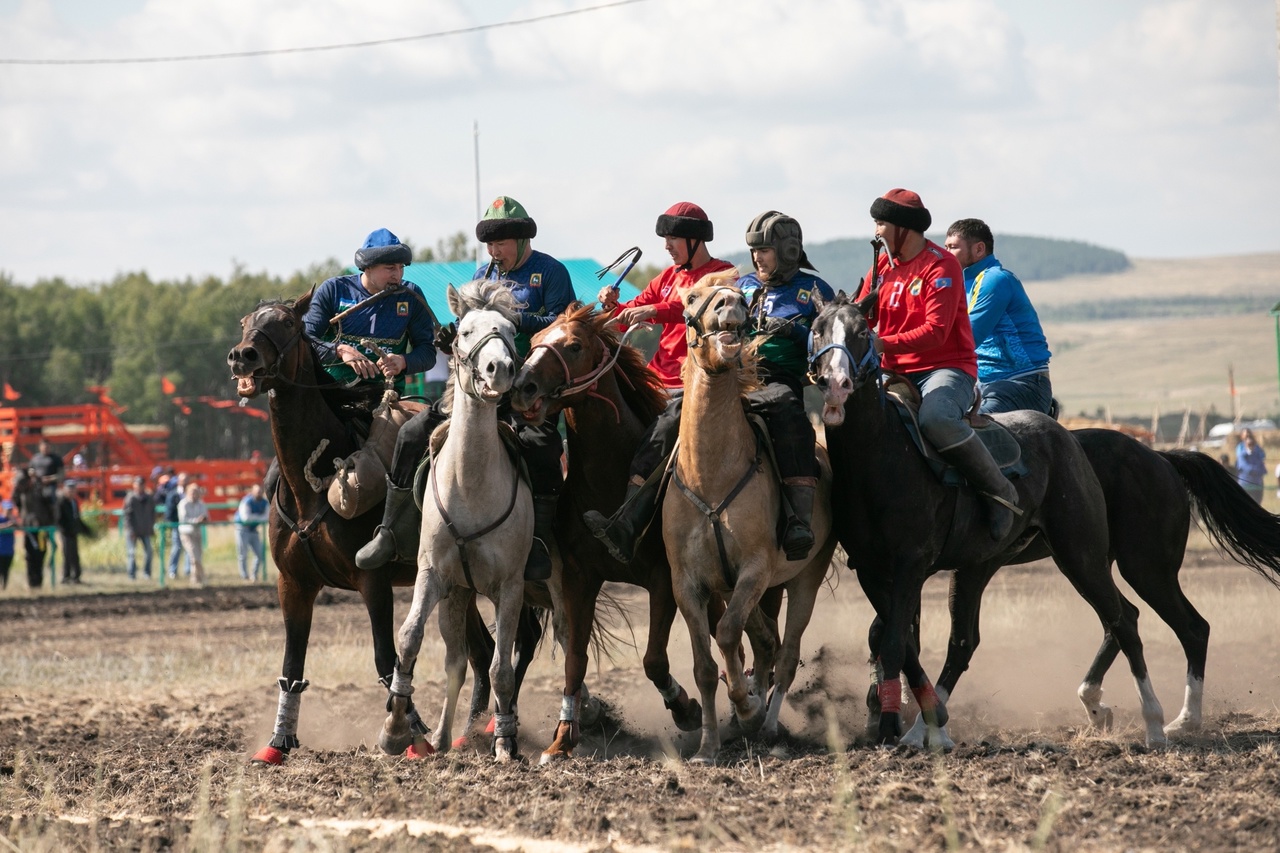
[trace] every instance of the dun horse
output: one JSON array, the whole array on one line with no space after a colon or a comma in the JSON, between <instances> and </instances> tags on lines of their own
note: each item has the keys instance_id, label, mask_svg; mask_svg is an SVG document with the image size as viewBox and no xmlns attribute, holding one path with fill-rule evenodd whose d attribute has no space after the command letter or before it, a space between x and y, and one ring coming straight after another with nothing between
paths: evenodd
<instances>
[{"instance_id":1,"label":"dun horse","mask_svg":"<svg viewBox=\"0 0 1280 853\"><path fill-rule=\"evenodd\" d=\"M518 756L513 654L525 593L523 567L533 540L532 493L499 430L498 405L516 375L515 324L516 301L504 283L488 281L448 290L449 309L459 318L452 373L452 409L448 434L430 466L423 506L422 533L413 603L398 636L399 656L389 690L388 716L379 742L386 753L400 753L411 743L413 672L430 612L440 603L439 627L446 649L447 694L433 745L438 752L448 750L457 701L467 668L466 620L477 592L493 601L497 617L496 647L490 674L497 705L494 733L495 758L502 763Z\"/></svg>"},{"instance_id":2,"label":"dun horse","mask_svg":"<svg viewBox=\"0 0 1280 853\"><path fill-rule=\"evenodd\" d=\"M753 353L743 340L748 313L742 293L714 275L705 278L685 296L689 352L683 371L685 393L674 468L662 508L665 542L676 600L686 620L693 645L695 673L703 708L701 743L693 762L713 764L721 742L715 706L718 679L709 639L708 600L719 596L728 604L714 632L724 662L729 701L744 732L762 728L766 736L776 735L778 715L799 663L800 643L834 550L829 503L831 470L820 450L821 474L812 527L817 544L809 557L789 562L781 549L774 521L780 516L780 491L759 438L744 413L742 398L755 384ZM780 651L777 645L777 625L759 606L768 589L782 585L787 592L787 618ZM755 672L749 682L743 668L742 637L745 629L751 641ZM774 690L766 706L761 696L773 680Z\"/></svg>"},{"instance_id":3,"label":"dun horse","mask_svg":"<svg viewBox=\"0 0 1280 853\"><path fill-rule=\"evenodd\" d=\"M1152 689L1137 629L1137 610L1121 597L1110 574L1106 510L1102 488L1079 442L1058 424L1040 413L1018 412L995 417L1019 442L1030 473L1015 481L1023 514L1003 541L992 540L975 491L943 486L917 451L893 407L884 404L879 385L879 364L862 304L851 303L842 294L821 312L813 328L811 370L825 398L824 418L835 479L833 502L836 530L884 627L877 644L884 677L879 690L881 713L877 737L884 743L895 740L899 730L901 686L897 676L906 662L909 682L927 715L938 711L960 674L948 669L949 684L936 694L923 676L909 637L909 626L919 609L921 585L929 573L954 568L958 587L974 580L977 594L999 566L1018 561L1032 548L1052 554L1056 564L1097 613L1106 631L1127 657L1137 685L1149 746L1166 743L1162 710ZM1094 725L1105 721L1099 674L1092 668L1078 692ZM976 630L976 618L963 622L963 631ZM946 723L944 710L935 722Z\"/></svg>"},{"instance_id":4,"label":"dun horse","mask_svg":"<svg viewBox=\"0 0 1280 853\"><path fill-rule=\"evenodd\" d=\"M297 736L301 694L309 685L304 670L315 601L323 587L359 591L368 612L374 641L374 662L381 684L390 686L395 659L392 585L411 586L417 574L413 565L398 565L374 572L363 572L354 565L354 553L371 538L381 513L376 509L348 521L331 511L326 495L308 484L309 460L323 444L323 460L346 457L357 449L349 425L352 418L370 410L381 395L381 386L361 386L351 389L333 384L321 371L305 335L302 321L311 299L309 293L293 303L265 303L241 320L242 338L227 357L240 397L249 398L269 392L272 436L279 470L278 483L268 483L270 500L269 541L278 572L278 593L285 626L285 647L276 722L270 743L253 756L257 763L280 764L299 743ZM492 640L478 611L472 606L467 621L473 674L472 715L480 716L488 702ZM428 731L413 710L413 729L420 736Z\"/></svg>"},{"instance_id":5,"label":"dun horse","mask_svg":"<svg viewBox=\"0 0 1280 853\"><path fill-rule=\"evenodd\" d=\"M686 731L698 728L703 711L672 676L666 647L677 610L671 584L671 572L660 536L647 535L630 564L617 563L582 521L584 512L593 509L610 515L623 503L629 463L645 431L665 405L666 396L636 350L622 344L609 326L613 318L578 304L533 338L533 345L516 380L512 397L513 406L529 421L536 424L564 409L568 436L568 469L566 486L558 508L556 536L563 562L563 611L566 630L565 681L560 718L553 743L543 752L542 762L569 757L578 743L583 712L581 697L596 606L604 581L638 585L649 591L649 630L643 662L646 675L658 690L678 727Z\"/></svg>"}]
</instances>

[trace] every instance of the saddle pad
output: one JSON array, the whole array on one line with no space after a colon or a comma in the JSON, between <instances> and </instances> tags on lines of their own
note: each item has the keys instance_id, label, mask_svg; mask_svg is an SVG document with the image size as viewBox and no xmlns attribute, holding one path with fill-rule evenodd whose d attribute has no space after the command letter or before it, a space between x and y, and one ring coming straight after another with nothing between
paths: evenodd
<instances>
[{"instance_id":1,"label":"saddle pad","mask_svg":"<svg viewBox=\"0 0 1280 853\"><path fill-rule=\"evenodd\" d=\"M893 403L917 448L926 459L942 481L950 485L957 485L965 481L962 475L945 461L925 439L920 431L918 421L919 393L900 395L896 382L886 387L886 394ZM1013 434L997 422L985 416L969 419L973 429L1006 477L1012 478L1025 476L1029 471L1021 459L1021 448ZM911 390L916 391L913 384Z\"/></svg>"},{"instance_id":2,"label":"saddle pad","mask_svg":"<svg viewBox=\"0 0 1280 853\"><path fill-rule=\"evenodd\" d=\"M430 435L428 455L422 459L417 469L414 480L414 499L418 509L422 510L429 469L432 461L438 454L448 437L450 421L445 420ZM515 429L509 424L500 420L498 424L498 433L521 478L532 489L530 477L522 455L521 448Z\"/></svg>"}]
</instances>

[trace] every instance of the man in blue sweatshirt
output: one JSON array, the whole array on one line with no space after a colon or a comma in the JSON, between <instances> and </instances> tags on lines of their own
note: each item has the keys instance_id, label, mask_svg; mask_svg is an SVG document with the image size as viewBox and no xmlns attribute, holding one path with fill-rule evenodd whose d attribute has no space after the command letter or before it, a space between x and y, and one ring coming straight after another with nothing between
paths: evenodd
<instances>
[{"instance_id":1,"label":"man in blue sweatshirt","mask_svg":"<svg viewBox=\"0 0 1280 853\"><path fill-rule=\"evenodd\" d=\"M978 361L978 385L982 398L981 412L988 414L1028 409L1052 414L1053 400L1049 372L1050 352L1037 314L1020 280L1012 273L1004 269L994 255L994 237L988 225L980 219L961 219L951 225L946 234L945 248L952 253L963 267L968 309Z\"/></svg>"}]
</instances>

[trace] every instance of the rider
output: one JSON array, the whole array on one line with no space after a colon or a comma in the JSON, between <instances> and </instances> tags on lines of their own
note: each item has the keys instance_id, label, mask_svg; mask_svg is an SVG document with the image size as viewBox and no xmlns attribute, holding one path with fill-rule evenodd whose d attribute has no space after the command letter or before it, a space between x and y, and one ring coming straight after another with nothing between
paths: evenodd
<instances>
[{"instance_id":1,"label":"rider","mask_svg":"<svg viewBox=\"0 0 1280 853\"><path fill-rule=\"evenodd\" d=\"M527 355L530 337L553 322L575 298L567 268L555 258L531 248L530 241L537 233L536 223L516 200L502 195L488 207L476 228L477 239L486 244L492 262L477 269L474 280L490 278L505 281L523 307L518 317L516 343L518 355ZM413 507L412 488L417 466L427 453L431 431L446 418L436 405L416 414L398 433L392 468L387 477L388 495L382 522L373 539L356 553L356 565L365 570L377 568L393 560L414 560L419 545L420 521ZM535 427L514 416L505 402L500 414L507 416L515 429L534 492L535 540L524 567L526 580L544 581L552 574L549 547L559 492L563 482L560 460L563 451L558 418ZM442 329L438 343L444 350L452 343L453 325Z\"/></svg>"},{"instance_id":2,"label":"rider","mask_svg":"<svg viewBox=\"0 0 1280 853\"><path fill-rule=\"evenodd\" d=\"M745 235L756 271L739 282L750 301L750 337L764 336L759 348L761 378L766 387L749 395L749 409L763 415L773 442L789 508L782 544L789 560L806 557L815 542L810 527L817 474L813 428L803 413L802 388L807 367L806 352L809 325L814 315L813 296L815 290L826 299L835 298L830 286L815 276L800 272L800 267L813 268L803 250L801 229L797 221L773 210L754 218ZM634 554L640 535L657 506L660 479L655 477L646 485L646 476L664 464L678 431L681 398L676 397L653 426L632 462L627 501L611 519L590 510L583 519L618 561L628 562Z\"/></svg>"},{"instance_id":3,"label":"rider","mask_svg":"<svg viewBox=\"0 0 1280 853\"><path fill-rule=\"evenodd\" d=\"M960 219L947 229L945 248L954 255L963 268L970 321L976 346L978 388L982 398L981 411L986 414L1033 409L1050 415L1053 401L1049 370L1050 353L1039 318L1020 280L994 257L994 237L988 225L980 219Z\"/></svg>"},{"instance_id":4,"label":"rider","mask_svg":"<svg viewBox=\"0 0 1280 853\"><path fill-rule=\"evenodd\" d=\"M920 428L926 439L988 499L991 536L1001 541L1012 526L1019 496L964 417L974 402L977 367L973 337L962 289L963 273L957 258L924 236L932 218L916 192L896 187L875 200L870 207L876 235L886 247L885 255L879 255L874 282L870 273L862 284L860 297L879 289L873 314L877 330L875 345L884 369L904 374L919 388L922 397L919 413Z\"/></svg>"},{"instance_id":5,"label":"rider","mask_svg":"<svg viewBox=\"0 0 1280 853\"><path fill-rule=\"evenodd\" d=\"M597 297L604 311L617 310L619 323L626 328L638 322L652 322L662 325L659 345L649 365L659 374L668 393L674 396L682 393L681 369L687 353L681 294L706 275L733 268L728 262L712 258L706 245L713 237L713 225L702 208L690 202L678 202L657 218L656 233L665 240L665 248L674 263L654 277L639 295L625 303L618 303L618 290L611 286L603 287Z\"/></svg>"},{"instance_id":6,"label":"rider","mask_svg":"<svg viewBox=\"0 0 1280 853\"><path fill-rule=\"evenodd\" d=\"M700 206L684 201L674 204L658 217L654 232L665 240L665 248L674 263L652 279L638 297L619 305L615 288L605 286L597 296L604 311L620 309L616 317L624 327L640 322L653 322L663 325L658 348L650 364L659 375L671 399L666 408L648 428L631 463L625 501L611 519L591 510L583 517L588 527L602 540L614 558L626 564L633 557L640 538L656 506L660 484L657 477L646 486L648 479L670 454L678 429L683 384L680 371L687 354L682 296L704 275L733 269L733 264L711 257L706 244L714 238L713 224Z\"/></svg>"},{"instance_id":7,"label":"rider","mask_svg":"<svg viewBox=\"0 0 1280 853\"><path fill-rule=\"evenodd\" d=\"M412 250L385 228L372 232L355 254L355 264L361 273L330 278L317 287L303 322L325 372L338 382L395 377L396 390L403 391L404 377L431 369L437 358L433 344L434 318L418 286L403 280L404 266L412 262ZM380 357L365 342L374 344L386 354Z\"/></svg>"}]
</instances>

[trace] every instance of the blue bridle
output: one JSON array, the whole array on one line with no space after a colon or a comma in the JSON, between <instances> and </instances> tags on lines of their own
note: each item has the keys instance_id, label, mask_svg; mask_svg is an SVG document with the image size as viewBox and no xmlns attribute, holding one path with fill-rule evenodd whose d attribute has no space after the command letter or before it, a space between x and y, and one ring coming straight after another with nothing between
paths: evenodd
<instances>
[{"instance_id":1,"label":"blue bridle","mask_svg":"<svg viewBox=\"0 0 1280 853\"><path fill-rule=\"evenodd\" d=\"M859 360L843 343L831 343L814 352L815 336L811 328L808 340L808 377L812 383L817 384L816 366L819 360L827 353L833 351L844 352L854 370L852 380L855 390L863 385L871 375L879 376L880 357L875 348L875 334L873 330L868 329L867 333L869 337L867 350Z\"/></svg>"}]
</instances>

